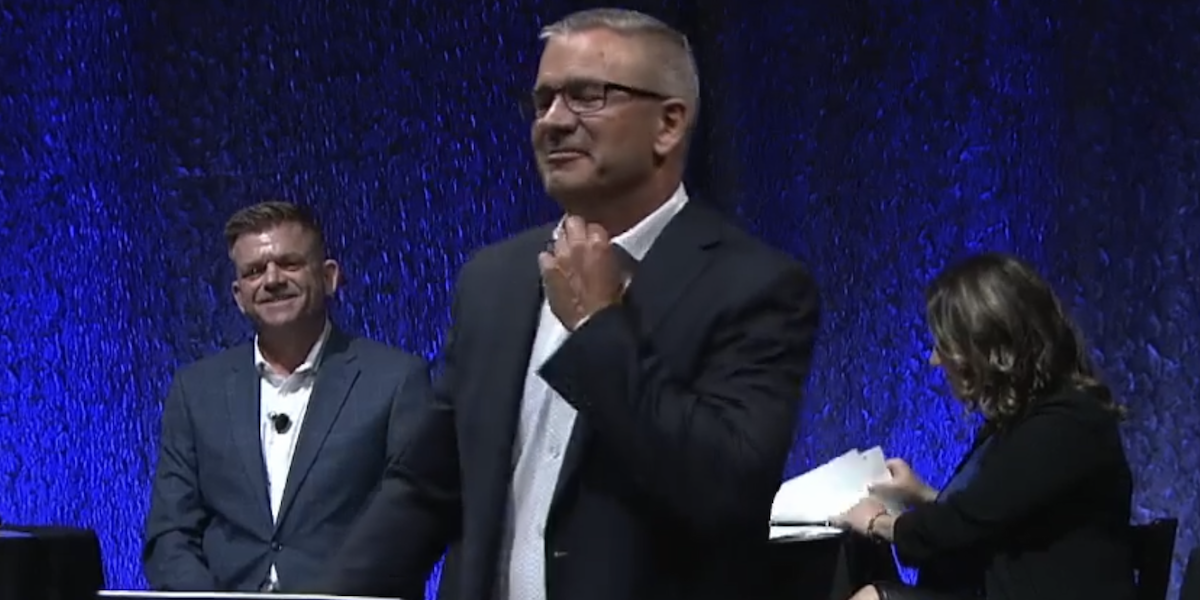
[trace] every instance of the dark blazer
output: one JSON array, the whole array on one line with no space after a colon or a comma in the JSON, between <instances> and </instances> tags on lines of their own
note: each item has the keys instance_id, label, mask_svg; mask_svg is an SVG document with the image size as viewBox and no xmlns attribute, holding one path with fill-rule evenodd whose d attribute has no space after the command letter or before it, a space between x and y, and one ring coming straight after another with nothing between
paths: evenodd
<instances>
[{"instance_id":1,"label":"dark blazer","mask_svg":"<svg viewBox=\"0 0 1200 600\"><path fill-rule=\"evenodd\" d=\"M941 502L922 505L900 516L894 523L894 544L902 561L915 566L945 565L948 558L970 556L971 561L957 561L960 566L975 563L978 572L957 574L958 582L980 580L988 600L1131 600L1134 596L1133 570L1129 537L1132 491L1132 479L1119 431L1117 415L1104 409L1092 394L1070 390L1034 404L1023 418L992 438L972 480L964 488Z\"/></svg>"},{"instance_id":2,"label":"dark blazer","mask_svg":"<svg viewBox=\"0 0 1200 600\"><path fill-rule=\"evenodd\" d=\"M151 588L158 590L255 591L265 582L274 559L282 591L311 587L330 556L342 543L353 522L377 490L387 463L400 453L419 409L432 395L425 361L376 342L333 330L328 340L297 443L276 526L272 519L260 435L260 382L250 342L193 364L177 372L164 405L161 444L146 529L143 566Z\"/></svg>"},{"instance_id":3,"label":"dark blazer","mask_svg":"<svg viewBox=\"0 0 1200 600\"><path fill-rule=\"evenodd\" d=\"M689 204L669 223L641 263L622 304L601 311L573 333L541 369L540 375L579 411L546 525L547 592L549 600L646 600L750 598L767 539L770 508L792 442L798 402L809 368L818 318L817 288L803 266L746 235L706 208ZM499 549L513 465L512 450L525 376L542 299L537 260L552 231L545 226L483 250L461 270L435 405L425 414L411 449L390 467L382 490L354 530L325 590L346 594L420 597L430 568L449 543L439 596L446 600L491 599L500 563Z\"/></svg>"}]
</instances>

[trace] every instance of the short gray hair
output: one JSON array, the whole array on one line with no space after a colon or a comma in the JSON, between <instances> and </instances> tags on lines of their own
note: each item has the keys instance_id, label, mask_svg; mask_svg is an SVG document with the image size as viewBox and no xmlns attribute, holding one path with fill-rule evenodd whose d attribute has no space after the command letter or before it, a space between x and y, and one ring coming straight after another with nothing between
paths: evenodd
<instances>
[{"instance_id":1,"label":"short gray hair","mask_svg":"<svg viewBox=\"0 0 1200 600\"><path fill-rule=\"evenodd\" d=\"M604 29L627 35L651 37L665 44L666 52L660 70L665 88L658 91L683 99L691 109L690 119L694 124L699 108L699 81L698 70L693 52L685 35L657 18L634 10L611 8L598 8L576 12L542 29L538 38L544 41L552 38L591 30Z\"/></svg>"}]
</instances>

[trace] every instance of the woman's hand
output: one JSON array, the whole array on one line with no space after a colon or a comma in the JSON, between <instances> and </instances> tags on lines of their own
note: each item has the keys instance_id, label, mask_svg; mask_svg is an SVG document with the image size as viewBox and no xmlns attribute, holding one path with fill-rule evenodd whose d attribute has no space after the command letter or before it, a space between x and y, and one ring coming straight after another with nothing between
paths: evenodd
<instances>
[{"instance_id":1,"label":"woman's hand","mask_svg":"<svg viewBox=\"0 0 1200 600\"><path fill-rule=\"evenodd\" d=\"M877 520L886 514L886 507L877 499L868 497L861 500L846 512L834 518L833 523L839 526L848 527L859 534L866 535L871 535L870 528L873 520Z\"/></svg>"},{"instance_id":2,"label":"woman's hand","mask_svg":"<svg viewBox=\"0 0 1200 600\"><path fill-rule=\"evenodd\" d=\"M885 462L892 480L875 484L870 487L869 492L877 497L887 500L894 500L910 506L934 501L937 496L937 491L924 482L922 478L914 472L910 466L903 459L891 458Z\"/></svg>"}]
</instances>

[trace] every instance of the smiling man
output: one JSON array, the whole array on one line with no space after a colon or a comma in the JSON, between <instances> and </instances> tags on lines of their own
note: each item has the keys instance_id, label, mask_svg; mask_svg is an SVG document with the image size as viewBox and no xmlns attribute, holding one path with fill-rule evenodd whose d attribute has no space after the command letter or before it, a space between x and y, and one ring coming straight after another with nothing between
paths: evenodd
<instances>
[{"instance_id":1,"label":"smiling man","mask_svg":"<svg viewBox=\"0 0 1200 600\"><path fill-rule=\"evenodd\" d=\"M379 486L386 464L398 455L417 411L431 392L425 363L416 357L337 329L329 320L328 303L338 288L341 267L328 257L321 229L307 210L286 202L268 202L242 209L229 220L224 233L234 270L233 298L256 328L255 340L187 366L176 375L163 409L162 435L144 547L145 572L152 589L171 591L284 591L309 588L329 553L341 544L349 526Z\"/></svg>"},{"instance_id":2,"label":"smiling man","mask_svg":"<svg viewBox=\"0 0 1200 600\"><path fill-rule=\"evenodd\" d=\"M444 600L716 600L758 597L771 505L793 437L798 403L809 369L819 311L816 286L803 265L750 236L718 214L690 200L682 182L688 142L698 109L698 77L688 42L678 31L647 15L617 8L575 13L543 30L545 45L529 107L533 151L546 191L565 211L562 219L483 249L460 271L435 402L421 418L411 449L389 468L382 490L350 537L325 589L344 594L420 598L429 569L448 546L439 595Z\"/></svg>"}]
</instances>

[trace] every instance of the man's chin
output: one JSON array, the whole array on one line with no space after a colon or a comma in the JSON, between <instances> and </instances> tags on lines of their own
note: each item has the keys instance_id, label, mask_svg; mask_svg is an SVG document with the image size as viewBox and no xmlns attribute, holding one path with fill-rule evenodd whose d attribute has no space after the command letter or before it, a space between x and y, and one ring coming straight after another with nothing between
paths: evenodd
<instances>
[{"instance_id":1,"label":"man's chin","mask_svg":"<svg viewBox=\"0 0 1200 600\"><path fill-rule=\"evenodd\" d=\"M295 329L300 325L303 320L299 314L261 314L253 319L255 325L260 332L273 332L271 333L286 332Z\"/></svg>"},{"instance_id":2,"label":"man's chin","mask_svg":"<svg viewBox=\"0 0 1200 600\"><path fill-rule=\"evenodd\" d=\"M544 188L548 195L557 198L562 198L586 195L595 190L596 186L594 181L587 177L572 173L549 173L543 177Z\"/></svg>"}]
</instances>

